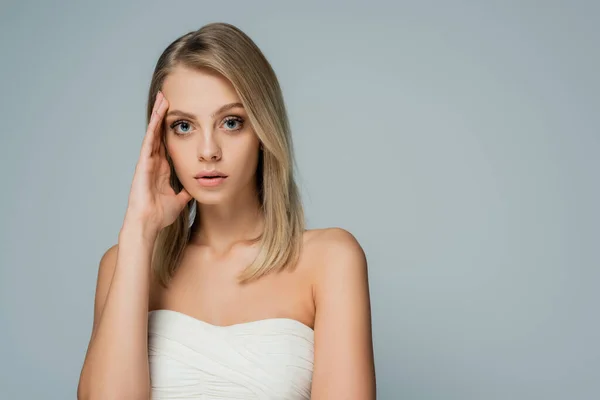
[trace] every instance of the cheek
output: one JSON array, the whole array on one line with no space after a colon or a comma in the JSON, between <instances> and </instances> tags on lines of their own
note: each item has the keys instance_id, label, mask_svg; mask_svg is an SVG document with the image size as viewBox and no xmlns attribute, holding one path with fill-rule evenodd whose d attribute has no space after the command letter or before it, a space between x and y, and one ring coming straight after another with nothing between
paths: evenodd
<instances>
[{"instance_id":1,"label":"cheek","mask_svg":"<svg viewBox=\"0 0 600 400\"><path fill-rule=\"evenodd\" d=\"M247 168L251 174L257 164L259 156L259 149L258 144L253 141L248 144L241 153L240 157L244 159L245 168Z\"/></svg>"},{"instance_id":2,"label":"cheek","mask_svg":"<svg viewBox=\"0 0 600 400\"><path fill-rule=\"evenodd\" d=\"M236 160L250 160L258 154L259 146L258 140L253 133L248 132L244 132L241 136L236 137L232 140L224 143L224 154L228 153L233 156Z\"/></svg>"},{"instance_id":3,"label":"cheek","mask_svg":"<svg viewBox=\"0 0 600 400\"><path fill-rule=\"evenodd\" d=\"M180 171L185 169L186 163L190 161L188 161L189 156L186 152L185 149L180 146L167 144L166 149L176 171Z\"/></svg>"},{"instance_id":4,"label":"cheek","mask_svg":"<svg viewBox=\"0 0 600 400\"><path fill-rule=\"evenodd\" d=\"M175 166L177 166L178 158L178 153L174 146L168 144L164 147L166 148L168 158L170 158Z\"/></svg>"}]
</instances>

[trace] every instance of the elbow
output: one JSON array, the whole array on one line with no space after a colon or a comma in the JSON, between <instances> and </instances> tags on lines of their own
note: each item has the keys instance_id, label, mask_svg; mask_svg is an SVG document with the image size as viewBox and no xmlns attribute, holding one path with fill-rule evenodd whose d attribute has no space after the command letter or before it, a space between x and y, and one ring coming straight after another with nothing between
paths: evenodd
<instances>
[{"instance_id":1,"label":"elbow","mask_svg":"<svg viewBox=\"0 0 600 400\"><path fill-rule=\"evenodd\" d=\"M86 369L85 368L85 363L81 371L79 380L77 388L77 400L89 400L90 396L88 386L85 378L86 374L85 373Z\"/></svg>"},{"instance_id":2,"label":"elbow","mask_svg":"<svg viewBox=\"0 0 600 400\"><path fill-rule=\"evenodd\" d=\"M129 390L128 389L111 387L108 385L103 385L99 387L92 388L88 381L86 380L84 375L82 373L77 389L77 400L150 400L150 390Z\"/></svg>"},{"instance_id":3,"label":"elbow","mask_svg":"<svg viewBox=\"0 0 600 400\"><path fill-rule=\"evenodd\" d=\"M121 392L115 394L111 391L94 392L93 393L89 391L81 390L80 391L78 387L77 396L77 400L141 400L150 400L150 396L148 393L140 394L128 394Z\"/></svg>"}]
</instances>

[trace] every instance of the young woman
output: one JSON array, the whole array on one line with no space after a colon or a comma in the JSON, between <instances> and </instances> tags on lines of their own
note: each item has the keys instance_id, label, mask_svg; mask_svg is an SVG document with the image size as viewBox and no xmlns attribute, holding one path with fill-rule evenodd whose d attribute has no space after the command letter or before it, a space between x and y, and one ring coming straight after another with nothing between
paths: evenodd
<instances>
[{"instance_id":1,"label":"young woman","mask_svg":"<svg viewBox=\"0 0 600 400\"><path fill-rule=\"evenodd\" d=\"M342 228L306 230L299 192L294 179L292 140L281 90L271 66L250 38L231 24L213 23L185 35L171 43L159 58L150 85L147 116L148 123L117 244L108 249L100 261L95 300L93 330L78 384L78 398L89 399L375 399L375 380L366 256L354 236Z\"/></svg>"}]
</instances>

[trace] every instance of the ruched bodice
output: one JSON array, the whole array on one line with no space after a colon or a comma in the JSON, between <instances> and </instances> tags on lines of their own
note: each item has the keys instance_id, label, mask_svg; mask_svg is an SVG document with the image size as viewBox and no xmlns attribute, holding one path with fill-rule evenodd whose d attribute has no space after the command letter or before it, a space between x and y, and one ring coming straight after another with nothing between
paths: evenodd
<instances>
[{"instance_id":1,"label":"ruched bodice","mask_svg":"<svg viewBox=\"0 0 600 400\"><path fill-rule=\"evenodd\" d=\"M148 329L149 361L153 400L166 399L310 399L314 354L314 333L312 329L298 321L286 318L273 318L226 326L216 326L176 311L168 310L154 310L149 313Z\"/></svg>"}]
</instances>

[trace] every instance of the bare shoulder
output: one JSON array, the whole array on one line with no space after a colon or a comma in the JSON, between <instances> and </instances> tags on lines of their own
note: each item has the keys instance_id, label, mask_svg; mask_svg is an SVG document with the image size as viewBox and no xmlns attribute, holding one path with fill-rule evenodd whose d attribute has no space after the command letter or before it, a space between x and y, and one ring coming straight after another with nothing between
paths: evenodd
<instances>
[{"instance_id":1,"label":"bare shoulder","mask_svg":"<svg viewBox=\"0 0 600 400\"><path fill-rule=\"evenodd\" d=\"M338 285L345 281L366 288L368 279L367 262L365 251L355 236L346 229L337 227L310 230L305 240L307 251L310 255L312 282L315 305L318 301L319 293L324 294L331 290L331 285Z\"/></svg>"},{"instance_id":2,"label":"bare shoulder","mask_svg":"<svg viewBox=\"0 0 600 400\"><path fill-rule=\"evenodd\" d=\"M320 228L307 230L305 233L307 242L309 241L321 244L321 245L330 244L335 244L345 246L360 246L359 242L351 232L341 227L329 227L327 228Z\"/></svg>"},{"instance_id":3,"label":"bare shoulder","mask_svg":"<svg viewBox=\"0 0 600 400\"><path fill-rule=\"evenodd\" d=\"M314 229L306 232L306 242L312 254L322 261L318 263L317 269L358 268L366 268L366 256L363 248L355 236L349 231L343 228L337 227ZM348 264L342 261L352 261Z\"/></svg>"}]
</instances>

